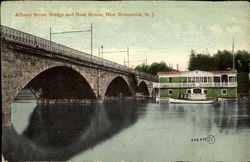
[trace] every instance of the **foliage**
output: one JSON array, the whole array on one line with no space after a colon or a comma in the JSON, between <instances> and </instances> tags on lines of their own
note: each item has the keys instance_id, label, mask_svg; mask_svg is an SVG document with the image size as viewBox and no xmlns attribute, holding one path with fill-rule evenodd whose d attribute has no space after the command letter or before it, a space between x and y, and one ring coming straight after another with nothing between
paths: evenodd
<instances>
[{"instance_id":1,"label":"foliage","mask_svg":"<svg viewBox=\"0 0 250 162\"><path fill-rule=\"evenodd\" d=\"M174 71L174 69L173 69L169 67L168 67L166 63L162 61L162 62L159 63L155 62L150 65L141 64L141 65L136 66L135 70L147 73L154 75L156 75L158 72L163 71Z\"/></svg>"},{"instance_id":2,"label":"foliage","mask_svg":"<svg viewBox=\"0 0 250 162\"><path fill-rule=\"evenodd\" d=\"M236 62L235 60L235 66L238 72L249 72L249 63L250 55L247 51L243 50L244 51L237 51L235 58Z\"/></svg>"},{"instance_id":3,"label":"foliage","mask_svg":"<svg viewBox=\"0 0 250 162\"><path fill-rule=\"evenodd\" d=\"M189 62L188 69L192 71L193 70L203 70L207 71L218 70L226 70L233 69L233 55L230 51L224 50L222 51L218 50L216 54L211 55L201 54L196 54L194 50L191 50L191 53L189 58ZM238 72L248 72L249 70L249 60L250 54L245 50L239 50L234 54L235 60L235 68L236 68Z\"/></svg>"},{"instance_id":4,"label":"foliage","mask_svg":"<svg viewBox=\"0 0 250 162\"><path fill-rule=\"evenodd\" d=\"M238 84L238 92L243 93L249 93L250 86L250 82L249 78L248 73L244 72L241 72L237 74Z\"/></svg>"}]
</instances>

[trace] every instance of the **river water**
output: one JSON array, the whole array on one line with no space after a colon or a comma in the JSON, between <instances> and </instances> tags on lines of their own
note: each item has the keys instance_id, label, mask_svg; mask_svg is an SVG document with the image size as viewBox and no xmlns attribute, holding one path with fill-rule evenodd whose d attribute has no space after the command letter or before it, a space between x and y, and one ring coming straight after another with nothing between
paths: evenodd
<instances>
[{"instance_id":1,"label":"river water","mask_svg":"<svg viewBox=\"0 0 250 162\"><path fill-rule=\"evenodd\" d=\"M24 160L55 160L86 161L94 161L115 162L124 161L128 162L133 161L137 162L142 161L154 162L177 161L185 160L188 161L237 161L250 160L250 98L238 101L222 101L217 104L170 104L166 101L142 100L129 99L111 100L106 101L100 104L85 105L75 104L66 104L38 105L34 102L16 102L11 105L11 120L14 127L14 131L6 133L7 135L3 139L3 145L6 147L3 152L5 157L11 161Z\"/></svg>"}]
</instances>

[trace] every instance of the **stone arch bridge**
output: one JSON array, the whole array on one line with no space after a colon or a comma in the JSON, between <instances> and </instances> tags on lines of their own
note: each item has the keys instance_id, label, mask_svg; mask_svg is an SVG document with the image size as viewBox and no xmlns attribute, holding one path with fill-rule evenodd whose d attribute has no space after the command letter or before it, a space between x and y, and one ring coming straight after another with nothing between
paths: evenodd
<instances>
[{"instance_id":1,"label":"stone arch bridge","mask_svg":"<svg viewBox=\"0 0 250 162\"><path fill-rule=\"evenodd\" d=\"M10 105L18 94L23 88L29 88L36 97L39 102L80 102L100 100L110 97L134 97L139 94L144 96L151 97L155 96L153 89L153 82L157 82L157 78L154 76L139 72L132 69L107 60L96 57L47 40L39 37L10 28L1 25L1 62L2 110L2 114L3 122L9 123L10 113Z\"/></svg>"}]
</instances>

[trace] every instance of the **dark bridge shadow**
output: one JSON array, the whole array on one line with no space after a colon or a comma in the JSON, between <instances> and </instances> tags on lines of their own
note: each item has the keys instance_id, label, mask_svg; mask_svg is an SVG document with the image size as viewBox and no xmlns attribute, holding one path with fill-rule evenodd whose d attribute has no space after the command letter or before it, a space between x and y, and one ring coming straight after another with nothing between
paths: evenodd
<instances>
[{"instance_id":1,"label":"dark bridge shadow","mask_svg":"<svg viewBox=\"0 0 250 162\"><path fill-rule=\"evenodd\" d=\"M116 78L112 80L112 81L109 85L105 93L105 96L108 97L131 97L132 95L131 91L128 84L127 83L122 77L116 77Z\"/></svg>"},{"instance_id":2,"label":"dark bridge shadow","mask_svg":"<svg viewBox=\"0 0 250 162\"><path fill-rule=\"evenodd\" d=\"M58 104L46 106L41 105L37 106L30 117L29 125L21 136L16 133L14 129L4 130L2 137L3 142L2 146L3 154L6 159L10 161L37 161L44 160L48 161L55 160L68 160L72 157L90 148L92 148L102 142L109 139L114 135L120 132L124 129L136 123L139 116L138 111L143 109L146 105L147 101L139 100L141 101L131 100L109 100L104 103L96 105L94 104L90 105L70 104L66 105Z\"/></svg>"},{"instance_id":3,"label":"dark bridge shadow","mask_svg":"<svg viewBox=\"0 0 250 162\"><path fill-rule=\"evenodd\" d=\"M84 106L80 104L76 104L72 105L68 104L56 104L50 105L38 105L33 112L31 116L29 124L26 130L24 131L23 136L29 139L33 142L43 147L47 147L58 148L68 145L76 141L83 131L85 131L89 126L92 119L94 115L95 110L95 106L89 106L91 105Z\"/></svg>"},{"instance_id":4,"label":"dark bridge shadow","mask_svg":"<svg viewBox=\"0 0 250 162\"><path fill-rule=\"evenodd\" d=\"M149 96L149 91L147 86L145 82L143 81L141 82L140 83L138 87L138 92L145 96Z\"/></svg>"},{"instance_id":5,"label":"dark bridge shadow","mask_svg":"<svg viewBox=\"0 0 250 162\"><path fill-rule=\"evenodd\" d=\"M75 99L73 100L79 99L77 100L86 99L95 99L96 97L93 91L88 83L82 75L76 71L71 68L67 67L60 66L58 67L54 67L44 71L38 75L30 81L27 87L29 87L33 92L38 99L43 100L64 100Z\"/></svg>"}]
</instances>

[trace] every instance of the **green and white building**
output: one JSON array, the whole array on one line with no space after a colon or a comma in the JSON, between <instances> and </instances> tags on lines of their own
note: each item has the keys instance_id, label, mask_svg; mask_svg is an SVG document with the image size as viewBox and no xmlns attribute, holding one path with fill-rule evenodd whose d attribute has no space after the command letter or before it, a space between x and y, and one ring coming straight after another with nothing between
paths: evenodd
<instances>
[{"instance_id":1,"label":"green and white building","mask_svg":"<svg viewBox=\"0 0 250 162\"><path fill-rule=\"evenodd\" d=\"M228 71L207 71L196 70L192 71L186 71L164 72L160 72L157 74L159 77L159 83L154 83L154 87L157 93L157 97L162 97L179 98L182 94L193 93L205 94L206 98L212 98L216 97L223 98L232 98L237 96L237 71L232 70Z\"/></svg>"}]
</instances>

